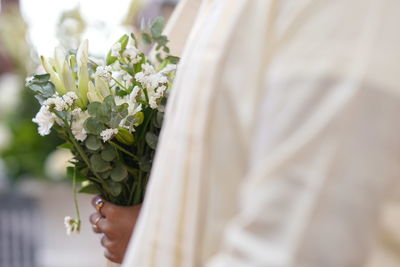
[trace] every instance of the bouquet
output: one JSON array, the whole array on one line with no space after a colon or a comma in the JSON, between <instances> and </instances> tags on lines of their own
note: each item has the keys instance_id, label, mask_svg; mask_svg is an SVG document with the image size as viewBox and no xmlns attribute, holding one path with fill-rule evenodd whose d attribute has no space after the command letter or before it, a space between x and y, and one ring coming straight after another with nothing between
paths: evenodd
<instances>
[{"instance_id":1,"label":"bouquet","mask_svg":"<svg viewBox=\"0 0 400 267\"><path fill-rule=\"evenodd\" d=\"M39 135L48 135L53 128L65 142L60 148L70 149L73 155L72 166L67 169L67 175L73 180L74 198L77 210L77 219L66 217L67 232L79 232L80 224L79 212L76 201L77 183L81 183L80 192L99 194L106 200L114 204L127 206L142 203L164 115L164 109L175 73L178 58L170 55L166 36L162 35L163 19L157 19L136 37L134 34L122 36L111 48L102 64L88 56L88 41L83 42L75 53L65 54L61 48L56 48L54 58L41 58L42 64L47 73L34 75L27 83L27 87L34 91L41 107L33 121L38 124ZM156 59L152 60L140 50L145 45L155 46Z\"/></svg>"}]
</instances>

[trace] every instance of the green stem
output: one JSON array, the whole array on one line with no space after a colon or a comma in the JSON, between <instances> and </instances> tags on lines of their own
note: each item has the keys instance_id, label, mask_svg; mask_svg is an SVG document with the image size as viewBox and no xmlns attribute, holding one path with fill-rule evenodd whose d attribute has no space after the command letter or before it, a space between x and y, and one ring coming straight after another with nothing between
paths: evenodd
<instances>
[{"instance_id":1,"label":"green stem","mask_svg":"<svg viewBox=\"0 0 400 267\"><path fill-rule=\"evenodd\" d=\"M126 91L128 91L128 89L124 86L117 80L114 78L112 78L116 83Z\"/></svg>"},{"instance_id":2,"label":"green stem","mask_svg":"<svg viewBox=\"0 0 400 267\"><path fill-rule=\"evenodd\" d=\"M121 151L130 156L137 161L140 160L136 157L138 156L136 156L121 146L116 143L112 141L109 141L109 143L117 149Z\"/></svg>"},{"instance_id":3,"label":"green stem","mask_svg":"<svg viewBox=\"0 0 400 267\"><path fill-rule=\"evenodd\" d=\"M77 226L77 230L78 232L80 231L81 221L80 212L77 197L76 177L76 166L74 170L73 181L73 198L76 212L78 224Z\"/></svg>"}]
</instances>

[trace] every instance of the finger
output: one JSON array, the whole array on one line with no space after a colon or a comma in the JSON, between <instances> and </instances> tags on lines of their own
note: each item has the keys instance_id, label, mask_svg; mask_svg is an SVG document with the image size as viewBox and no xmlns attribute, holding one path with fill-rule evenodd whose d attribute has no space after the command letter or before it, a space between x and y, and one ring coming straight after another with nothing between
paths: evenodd
<instances>
[{"instance_id":1,"label":"finger","mask_svg":"<svg viewBox=\"0 0 400 267\"><path fill-rule=\"evenodd\" d=\"M105 219L100 213L96 212L90 215L89 220L92 225L92 228L93 232L97 233L101 233L103 232L105 228L105 224L104 219Z\"/></svg>"},{"instance_id":2,"label":"finger","mask_svg":"<svg viewBox=\"0 0 400 267\"><path fill-rule=\"evenodd\" d=\"M119 208L122 208L120 207L115 205L110 203L111 202L104 201L104 204L102 208L101 209L101 213L104 217L108 217L113 218L116 214L117 213Z\"/></svg>"},{"instance_id":3,"label":"finger","mask_svg":"<svg viewBox=\"0 0 400 267\"><path fill-rule=\"evenodd\" d=\"M101 214L97 213L92 213L89 218L89 220L92 226L92 230L96 233L100 233L102 232L100 227L99 224L102 218Z\"/></svg>"},{"instance_id":4,"label":"finger","mask_svg":"<svg viewBox=\"0 0 400 267\"><path fill-rule=\"evenodd\" d=\"M109 261L120 264L122 263L122 260L118 259L116 256L106 249L104 253L104 257L108 259Z\"/></svg>"}]
</instances>

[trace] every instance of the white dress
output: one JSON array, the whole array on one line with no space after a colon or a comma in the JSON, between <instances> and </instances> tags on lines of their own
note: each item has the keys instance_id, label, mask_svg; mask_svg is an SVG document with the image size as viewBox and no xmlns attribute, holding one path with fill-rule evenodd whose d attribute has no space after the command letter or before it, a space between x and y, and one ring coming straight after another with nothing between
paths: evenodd
<instances>
[{"instance_id":1,"label":"white dress","mask_svg":"<svg viewBox=\"0 0 400 267\"><path fill-rule=\"evenodd\" d=\"M167 116L158 149L144 206L124 263L123 267L259 267L365 267L377 243L376 235L384 205L400 178L400 36L400 0L205 0L188 0L181 3L170 27L173 50L184 48L175 86L167 110ZM183 37L190 31L187 42Z\"/></svg>"}]
</instances>

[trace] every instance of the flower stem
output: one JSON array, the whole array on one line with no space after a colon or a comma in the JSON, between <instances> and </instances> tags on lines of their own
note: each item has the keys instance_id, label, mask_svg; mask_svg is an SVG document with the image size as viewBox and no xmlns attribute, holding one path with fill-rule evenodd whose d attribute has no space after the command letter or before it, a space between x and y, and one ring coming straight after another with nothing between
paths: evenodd
<instances>
[{"instance_id":1,"label":"flower stem","mask_svg":"<svg viewBox=\"0 0 400 267\"><path fill-rule=\"evenodd\" d=\"M73 198L76 212L77 218L77 232L81 231L80 230L81 223L80 212L77 197L76 177L76 167L74 168L73 183Z\"/></svg>"},{"instance_id":2,"label":"flower stem","mask_svg":"<svg viewBox=\"0 0 400 267\"><path fill-rule=\"evenodd\" d=\"M136 156L121 146L114 142L110 141L109 142L110 144L119 150L130 156L134 159L138 161L138 160L137 156Z\"/></svg>"}]
</instances>

